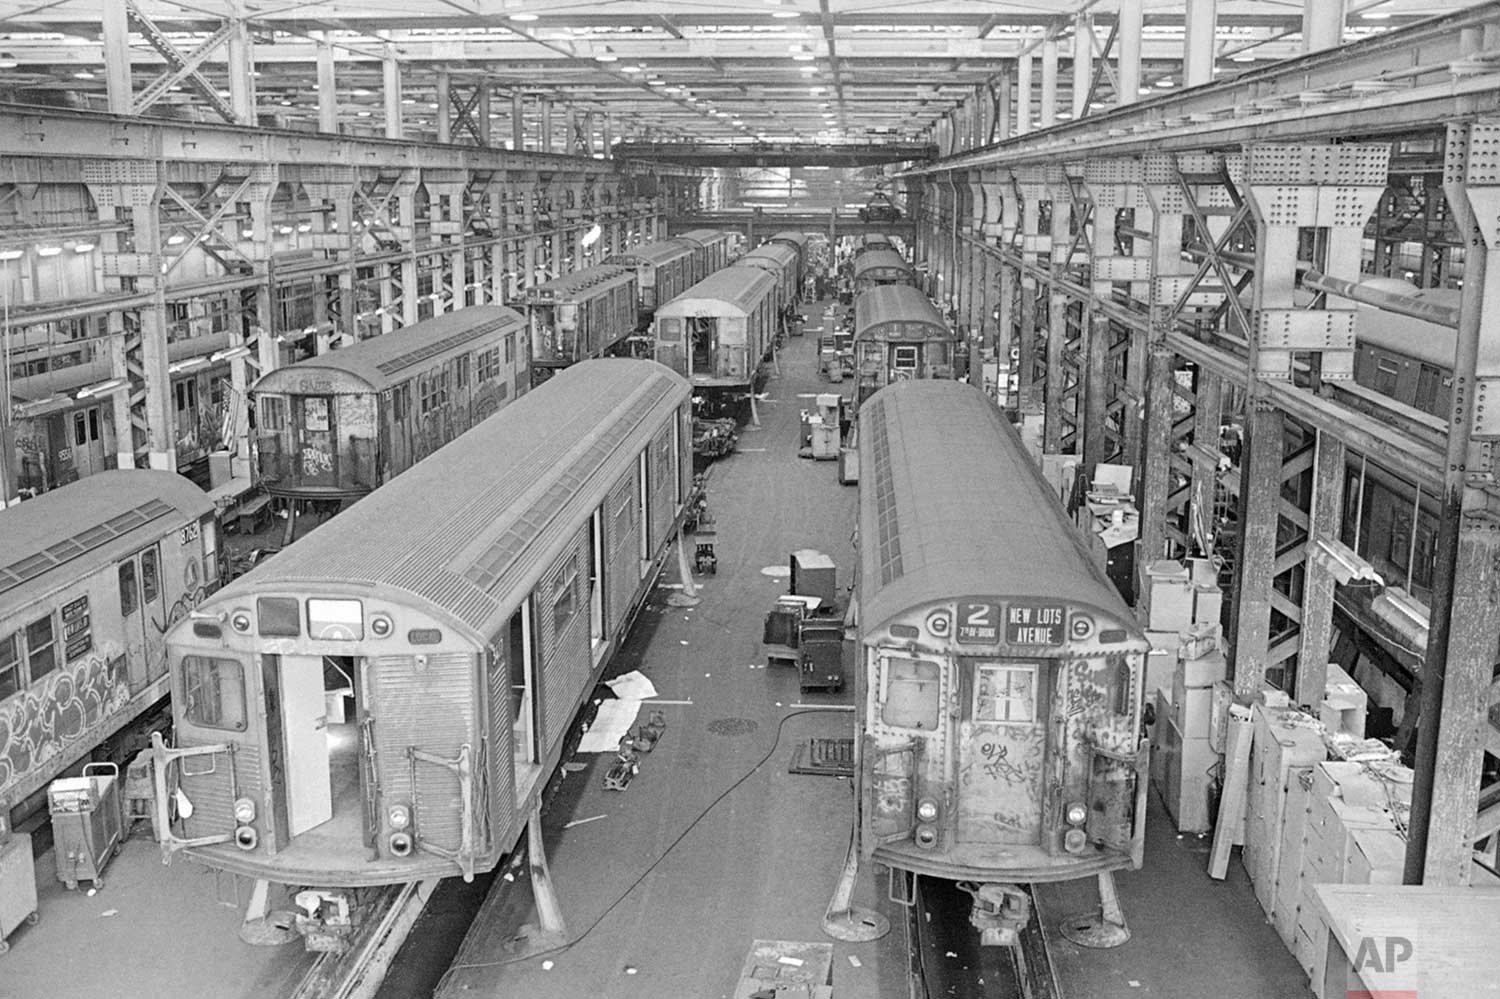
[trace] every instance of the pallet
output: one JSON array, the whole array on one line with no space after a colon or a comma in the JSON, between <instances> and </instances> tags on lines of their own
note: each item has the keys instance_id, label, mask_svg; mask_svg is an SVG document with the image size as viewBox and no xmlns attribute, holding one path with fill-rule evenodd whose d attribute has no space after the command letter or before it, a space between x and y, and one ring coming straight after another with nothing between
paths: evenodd
<instances>
[{"instance_id":1,"label":"pallet","mask_svg":"<svg viewBox=\"0 0 1500 999\"><path fill-rule=\"evenodd\" d=\"M787 773L821 776L852 777L854 773L854 739L813 738L795 747L793 758Z\"/></svg>"}]
</instances>

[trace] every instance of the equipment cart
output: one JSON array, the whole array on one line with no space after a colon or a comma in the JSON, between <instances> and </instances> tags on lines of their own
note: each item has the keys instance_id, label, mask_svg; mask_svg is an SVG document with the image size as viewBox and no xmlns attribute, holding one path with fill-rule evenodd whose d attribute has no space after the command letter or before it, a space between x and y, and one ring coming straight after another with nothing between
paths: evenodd
<instances>
[{"instance_id":1,"label":"equipment cart","mask_svg":"<svg viewBox=\"0 0 1500 999\"><path fill-rule=\"evenodd\" d=\"M844 629L842 619L810 618L800 622L799 644L800 691L804 693L812 691L840 691L844 683Z\"/></svg>"},{"instance_id":2,"label":"equipment cart","mask_svg":"<svg viewBox=\"0 0 1500 999\"><path fill-rule=\"evenodd\" d=\"M28 833L10 833L6 831L4 813L5 804L0 800L0 954L4 954L10 947L8 939L12 932L22 924L31 925L38 921L38 908L31 838Z\"/></svg>"},{"instance_id":3,"label":"equipment cart","mask_svg":"<svg viewBox=\"0 0 1500 999\"><path fill-rule=\"evenodd\" d=\"M58 879L70 890L76 890L79 880L91 880L95 888L103 888L102 874L108 860L120 850L124 827L124 816L117 765L113 763L92 763L84 766L82 777L56 779L49 785L48 794Z\"/></svg>"}]
</instances>

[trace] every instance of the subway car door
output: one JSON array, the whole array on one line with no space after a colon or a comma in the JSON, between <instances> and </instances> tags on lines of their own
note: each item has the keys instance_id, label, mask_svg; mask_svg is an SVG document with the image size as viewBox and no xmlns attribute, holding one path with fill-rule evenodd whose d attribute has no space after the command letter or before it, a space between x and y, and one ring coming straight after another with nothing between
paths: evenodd
<instances>
[{"instance_id":1,"label":"subway car door","mask_svg":"<svg viewBox=\"0 0 1500 999\"><path fill-rule=\"evenodd\" d=\"M87 476L103 470L106 466L101 428L102 415L100 406L95 405L72 413L72 449L73 463L80 477Z\"/></svg>"},{"instance_id":2,"label":"subway car door","mask_svg":"<svg viewBox=\"0 0 1500 999\"><path fill-rule=\"evenodd\" d=\"M332 396L301 396L294 406L293 418L297 423L296 430L303 485L311 487L333 487L337 485Z\"/></svg>"},{"instance_id":3,"label":"subway car door","mask_svg":"<svg viewBox=\"0 0 1500 999\"><path fill-rule=\"evenodd\" d=\"M1047 663L1034 660L972 658L962 660L965 686L958 744L959 788L955 833L959 842L1036 844L1040 841L1047 735L1044 706L1050 703L1046 689Z\"/></svg>"},{"instance_id":4,"label":"subway car door","mask_svg":"<svg viewBox=\"0 0 1500 999\"><path fill-rule=\"evenodd\" d=\"M117 564L117 574L123 639L125 643L128 683L132 693L136 693L165 672L165 632L169 624L165 610L158 549L154 545L128 557Z\"/></svg>"},{"instance_id":5,"label":"subway car door","mask_svg":"<svg viewBox=\"0 0 1500 999\"><path fill-rule=\"evenodd\" d=\"M322 657L314 655L265 655L268 698L268 736L272 786L281 790L279 806L285 808L288 837L296 836L332 818L330 758Z\"/></svg>"}]
</instances>

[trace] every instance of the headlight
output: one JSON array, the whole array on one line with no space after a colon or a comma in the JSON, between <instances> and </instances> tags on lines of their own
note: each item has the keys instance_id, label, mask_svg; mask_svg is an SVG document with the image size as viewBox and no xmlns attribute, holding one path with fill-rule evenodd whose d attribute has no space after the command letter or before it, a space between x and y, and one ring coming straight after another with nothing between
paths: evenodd
<instances>
[{"instance_id":1,"label":"headlight","mask_svg":"<svg viewBox=\"0 0 1500 999\"><path fill-rule=\"evenodd\" d=\"M402 804L389 807L387 815L388 824L394 829L401 830L406 829L410 824L411 818L410 809Z\"/></svg>"},{"instance_id":2,"label":"headlight","mask_svg":"<svg viewBox=\"0 0 1500 999\"><path fill-rule=\"evenodd\" d=\"M917 817L921 822L928 823L934 822L937 818L939 814L939 807L936 801L925 798L919 801L916 810Z\"/></svg>"},{"instance_id":3,"label":"headlight","mask_svg":"<svg viewBox=\"0 0 1500 999\"><path fill-rule=\"evenodd\" d=\"M1087 835L1083 829L1074 827L1068 830L1064 838L1064 846L1066 851L1072 853L1082 853L1087 843Z\"/></svg>"},{"instance_id":4,"label":"headlight","mask_svg":"<svg viewBox=\"0 0 1500 999\"><path fill-rule=\"evenodd\" d=\"M376 614L371 617L370 624L372 635L377 638L384 638L393 634L394 626L393 620L385 614Z\"/></svg>"},{"instance_id":5,"label":"headlight","mask_svg":"<svg viewBox=\"0 0 1500 999\"><path fill-rule=\"evenodd\" d=\"M255 819L256 809L254 801L249 798L239 798L234 803L233 812L236 823L240 825L247 825Z\"/></svg>"},{"instance_id":6,"label":"headlight","mask_svg":"<svg viewBox=\"0 0 1500 999\"><path fill-rule=\"evenodd\" d=\"M1087 820L1087 810L1085 805L1080 802L1075 802L1068 805L1066 809L1066 820L1068 824L1075 826L1080 826Z\"/></svg>"},{"instance_id":7,"label":"headlight","mask_svg":"<svg viewBox=\"0 0 1500 999\"><path fill-rule=\"evenodd\" d=\"M249 632L252 624L251 618L248 612L243 610L236 610L232 615L230 619L231 626L235 631L243 634Z\"/></svg>"}]
</instances>

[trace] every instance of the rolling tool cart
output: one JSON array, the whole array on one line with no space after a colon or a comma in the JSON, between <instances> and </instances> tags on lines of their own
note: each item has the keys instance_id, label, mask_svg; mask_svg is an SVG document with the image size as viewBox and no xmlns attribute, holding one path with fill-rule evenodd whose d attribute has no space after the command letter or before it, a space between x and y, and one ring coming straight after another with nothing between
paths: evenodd
<instances>
[{"instance_id":1,"label":"rolling tool cart","mask_svg":"<svg viewBox=\"0 0 1500 999\"><path fill-rule=\"evenodd\" d=\"M4 816L9 807L0 799L0 955L9 950L8 936L22 924L32 925L38 921L38 908L31 838L29 834L8 832Z\"/></svg>"},{"instance_id":2,"label":"rolling tool cart","mask_svg":"<svg viewBox=\"0 0 1500 999\"><path fill-rule=\"evenodd\" d=\"M115 763L94 763L84 766L82 777L56 779L47 789L58 878L70 890L76 889L80 880L91 880L96 889L103 887L102 873L108 861L120 849L124 826L124 815L120 793L119 770Z\"/></svg>"}]
</instances>

